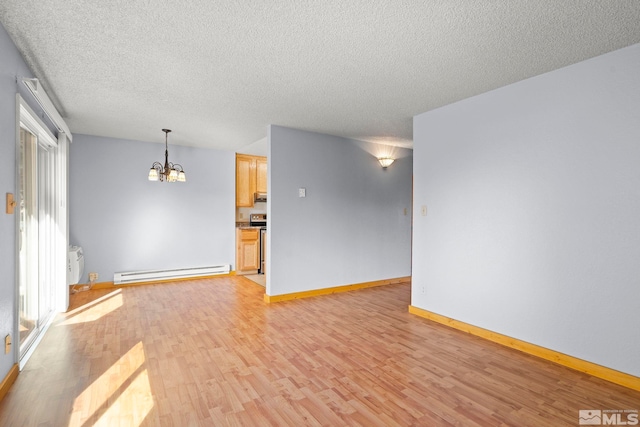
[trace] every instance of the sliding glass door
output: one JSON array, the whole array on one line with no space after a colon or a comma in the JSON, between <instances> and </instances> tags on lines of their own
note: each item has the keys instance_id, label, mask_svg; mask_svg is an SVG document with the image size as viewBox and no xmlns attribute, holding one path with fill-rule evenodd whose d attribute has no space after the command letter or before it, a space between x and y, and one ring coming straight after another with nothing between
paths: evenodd
<instances>
[{"instance_id":1,"label":"sliding glass door","mask_svg":"<svg viewBox=\"0 0 640 427\"><path fill-rule=\"evenodd\" d=\"M37 144L35 136L21 127L20 132L19 194L19 234L18 238L19 258L19 324L20 346L21 352L34 338L38 317L38 272L38 225L37 158Z\"/></svg>"},{"instance_id":2,"label":"sliding glass door","mask_svg":"<svg viewBox=\"0 0 640 427\"><path fill-rule=\"evenodd\" d=\"M56 223L55 219L56 177L55 139L32 117L24 117L29 113L21 109L20 121L18 194L19 198L18 221L18 274L19 342L20 360L24 356L42 331L54 312L55 303L56 263L58 258L56 248Z\"/></svg>"}]
</instances>

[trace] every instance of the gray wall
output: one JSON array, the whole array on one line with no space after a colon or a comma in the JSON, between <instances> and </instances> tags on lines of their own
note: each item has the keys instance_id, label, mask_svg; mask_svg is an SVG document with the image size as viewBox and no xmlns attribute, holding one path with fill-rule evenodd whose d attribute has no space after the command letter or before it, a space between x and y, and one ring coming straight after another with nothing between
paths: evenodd
<instances>
[{"instance_id":1,"label":"gray wall","mask_svg":"<svg viewBox=\"0 0 640 427\"><path fill-rule=\"evenodd\" d=\"M30 106L45 122L51 129L52 127L31 95L22 83L16 83L24 77L30 78L34 77L2 25L0 25L0 192L2 203L0 214L0 281L0 338L4 344L4 337L11 333L14 351L19 346L19 340L17 328L17 320L18 314L16 304L17 279L16 272L16 228L17 214L9 215L5 213L5 193L12 193L17 196L16 141L16 94L19 93ZM6 354L1 350L0 355L0 381L4 379L13 364L17 363L17 354L13 352Z\"/></svg>"},{"instance_id":2,"label":"gray wall","mask_svg":"<svg viewBox=\"0 0 640 427\"><path fill-rule=\"evenodd\" d=\"M146 177L153 161L164 161L164 144L125 140L75 134L70 155L70 244L83 246L85 259L85 272L82 280L87 282L88 272L99 272L99 282L113 280L113 273L121 271L195 267L224 264L235 265L235 158L232 152L202 149L171 145L171 134L169 138L169 160L184 166L187 176L187 183L150 182ZM158 129L158 141L164 141L164 134Z\"/></svg>"},{"instance_id":3,"label":"gray wall","mask_svg":"<svg viewBox=\"0 0 640 427\"><path fill-rule=\"evenodd\" d=\"M412 305L637 376L640 372L640 188L640 44L589 60L420 115L414 118L414 214ZM428 216L420 216L420 206L428 206Z\"/></svg>"},{"instance_id":4,"label":"gray wall","mask_svg":"<svg viewBox=\"0 0 640 427\"><path fill-rule=\"evenodd\" d=\"M385 148L362 142L271 125L268 138L269 159L269 201L268 205L269 241L267 272L267 294L276 295L407 276L411 274L410 256L411 244L411 191L412 159L410 150L396 149L396 155L400 158L386 170L382 169L373 153ZM298 198L299 187L306 187L306 198Z\"/></svg>"}]
</instances>

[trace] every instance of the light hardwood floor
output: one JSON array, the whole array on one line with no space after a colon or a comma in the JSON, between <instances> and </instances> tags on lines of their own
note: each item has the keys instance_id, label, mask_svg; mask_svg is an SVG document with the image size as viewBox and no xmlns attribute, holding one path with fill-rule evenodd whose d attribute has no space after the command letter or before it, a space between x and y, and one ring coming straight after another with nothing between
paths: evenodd
<instances>
[{"instance_id":1,"label":"light hardwood floor","mask_svg":"<svg viewBox=\"0 0 640 427\"><path fill-rule=\"evenodd\" d=\"M579 409L640 410L640 393L512 350L409 314L410 284L393 285L267 305L263 301L264 288L241 276L87 292L74 295L72 310L58 317L0 406L0 426L91 426L96 425L195 426L199 425L290 426L429 426L450 425L473 426L577 426Z\"/></svg>"}]
</instances>

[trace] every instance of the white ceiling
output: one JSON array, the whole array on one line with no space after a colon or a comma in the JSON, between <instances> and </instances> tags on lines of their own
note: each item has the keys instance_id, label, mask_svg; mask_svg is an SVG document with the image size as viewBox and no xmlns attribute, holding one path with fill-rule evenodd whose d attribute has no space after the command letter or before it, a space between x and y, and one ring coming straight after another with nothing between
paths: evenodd
<instances>
[{"instance_id":1,"label":"white ceiling","mask_svg":"<svg viewBox=\"0 0 640 427\"><path fill-rule=\"evenodd\" d=\"M432 109L613 50L640 42L640 0L595 1L589 0L297 0L242 1L186 0L1 0L0 20L35 74L41 81L73 132L164 143L163 127L173 129L169 143L240 151L248 145L265 138L269 123L370 141L412 146L412 116Z\"/></svg>"}]
</instances>

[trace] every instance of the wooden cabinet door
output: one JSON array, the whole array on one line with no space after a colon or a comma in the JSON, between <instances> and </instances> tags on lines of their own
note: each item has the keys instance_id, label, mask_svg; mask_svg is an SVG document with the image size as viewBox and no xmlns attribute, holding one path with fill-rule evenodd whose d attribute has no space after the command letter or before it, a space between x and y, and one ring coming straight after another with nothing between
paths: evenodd
<instances>
[{"instance_id":1,"label":"wooden cabinet door","mask_svg":"<svg viewBox=\"0 0 640 427\"><path fill-rule=\"evenodd\" d=\"M256 182L256 164L255 159L251 156L236 154L236 207L254 207L254 197Z\"/></svg>"},{"instance_id":2,"label":"wooden cabinet door","mask_svg":"<svg viewBox=\"0 0 640 427\"><path fill-rule=\"evenodd\" d=\"M267 193L267 161L266 157L256 157L256 191L260 193Z\"/></svg>"},{"instance_id":3,"label":"wooden cabinet door","mask_svg":"<svg viewBox=\"0 0 640 427\"><path fill-rule=\"evenodd\" d=\"M259 254L259 236L260 230L257 228L242 229L238 227L236 235L237 244L236 263L236 271L239 273L250 271L257 271L260 263Z\"/></svg>"}]
</instances>

